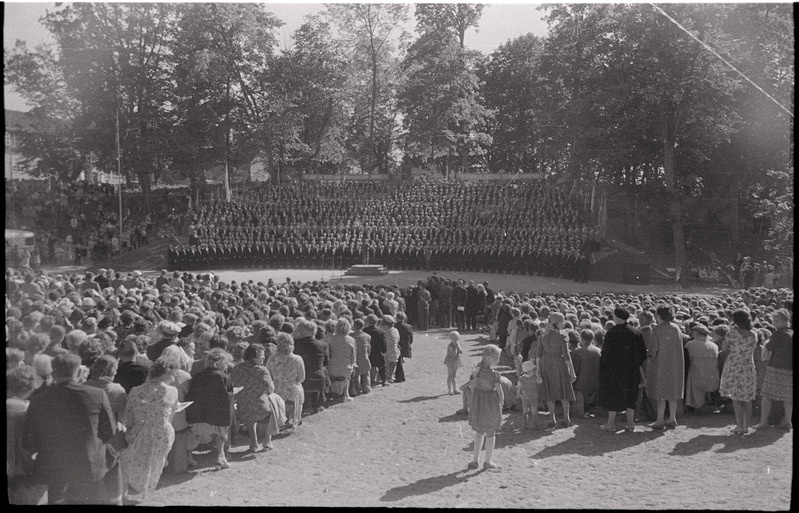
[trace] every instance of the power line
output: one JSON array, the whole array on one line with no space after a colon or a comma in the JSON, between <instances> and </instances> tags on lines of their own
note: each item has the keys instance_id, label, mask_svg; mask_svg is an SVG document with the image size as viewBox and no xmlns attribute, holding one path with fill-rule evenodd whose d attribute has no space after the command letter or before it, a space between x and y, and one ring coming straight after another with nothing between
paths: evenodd
<instances>
[{"instance_id":1,"label":"power line","mask_svg":"<svg viewBox=\"0 0 799 513\"><path fill-rule=\"evenodd\" d=\"M708 45L689 31L662 9L653 3L649 3L653 8L662 14L673 23L692 38L701 44L705 48L736 72L781 108L793 118L795 116L791 111L770 95L762 88L742 72L738 70L735 66L725 59Z\"/></svg>"}]
</instances>

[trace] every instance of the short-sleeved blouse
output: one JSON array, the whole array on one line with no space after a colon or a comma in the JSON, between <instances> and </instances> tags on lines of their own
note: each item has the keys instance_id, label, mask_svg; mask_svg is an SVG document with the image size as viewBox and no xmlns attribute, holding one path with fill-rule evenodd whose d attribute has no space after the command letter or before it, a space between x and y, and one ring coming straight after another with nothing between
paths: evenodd
<instances>
[{"instance_id":1,"label":"short-sleeved blouse","mask_svg":"<svg viewBox=\"0 0 799 513\"><path fill-rule=\"evenodd\" d=\"M301 384L305 378L305 368L303 360L301 356L294 354L276 354L271 356L267 362L267 367L272 377L275 388L275 392L279 395L286 401L296 401L300 394L302 394L302 388Z\"/></svg>"}]
</instances>

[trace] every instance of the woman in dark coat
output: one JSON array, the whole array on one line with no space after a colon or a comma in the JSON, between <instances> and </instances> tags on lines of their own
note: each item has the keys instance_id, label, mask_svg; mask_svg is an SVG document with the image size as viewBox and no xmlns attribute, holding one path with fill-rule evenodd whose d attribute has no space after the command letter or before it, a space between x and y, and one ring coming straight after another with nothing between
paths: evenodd
<instances>
[{"instance_id":1,"label":"woman in dark coat","mask_svg":"<svg viewBox=\"0 0 799 513\"><path fill-rule=\"evenodd\" d=\"M233 423L234 405L232 380L225 371L232 360L232 356L221 348L214 348L205 355L205 368L194 376L189 383L189 387L185 396L185 401L193 401L186 411L187 422L191 424L193 432L201 444L212 441L217 454L217 470L229 468L225 452L225 446L229 438L230 427Z\"/></svg>"},{"instance_id":2,"label":"woman in dark coat","mask_svg":"<svg viewBox=\"0 0 799 513\"><path fill-rule=\"evenodd\" d=\"M621 308L615 308L613 312L613 319L616 324L605 333L600 359L599 380L600 384L599 395L599 404L609 412L607 424L601 425L601 429L607 431L615 431L615 419L617 412L625 410L627 421L625 431L632 432L634 428L634 410L636 406L640 376L640 367L645 360L647 355L645 343L639 331L627 324L629 313Z\"/></svg>"},{"instance_id":3,"label":"woman in dark coat","mask_svg":"<svg viewBox=\"0 0 799 513\"><path fill-rule=\"evenodd\" d=\"M326 374L326 368L328 361L326 346L320 340L315 340L316 323L304 318L299 318L293 332L294 344L294 353L303 359L305 371L305 379L302 383L306 403L315 413L324 409L322 405L326 400L325 392Z\"/></svg>"}]
</instances>

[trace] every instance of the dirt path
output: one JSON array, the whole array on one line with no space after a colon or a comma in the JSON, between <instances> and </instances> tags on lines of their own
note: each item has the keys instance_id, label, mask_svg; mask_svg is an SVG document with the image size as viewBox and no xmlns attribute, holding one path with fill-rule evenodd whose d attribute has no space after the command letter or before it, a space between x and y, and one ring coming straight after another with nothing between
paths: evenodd
<instances>
[{"instance_id":1,"label":"dirt path","mask_svg":"<svg viewBox=\"0 0 799 513\"><path fill-rule=\"evenodd\" d=\"M733 415L686 414L675 431L653 432L640 423L634 434L600 432L598 419L575 419L574 427L520 434L521 416L516 411L504 415L494 459L503 468L490 471L465 470L471 456L472 434L465 415L454 414L461 406L461 396L446 396L444 357L446 341L437 339L443 332L416 333L412 359L406 363L407 382L379 389L348 404L335 404L318 414L309 416L293 434L274 439L275 450L249 457L243 436L234 442L230 470L213 471L210 455L198 454L200 468L183 476L163 475L160 488L143 505L274 506L349 506L570 508L789 509L791 496L793 434L772 428L743 437L730 435ZM466 335L463 345L471 363L476 364L479 347L488 341L484 336ZM467 377L468 365L459 373L459 384ZM510 377L513 373L507 366L498 369Z\"/></svg>"}]
</instances>

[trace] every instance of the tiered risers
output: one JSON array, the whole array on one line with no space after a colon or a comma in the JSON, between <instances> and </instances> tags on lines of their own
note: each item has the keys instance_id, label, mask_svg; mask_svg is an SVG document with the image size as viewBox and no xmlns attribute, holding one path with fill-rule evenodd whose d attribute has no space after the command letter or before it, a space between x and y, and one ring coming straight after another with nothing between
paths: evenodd
<instances>
[{"instance_id":1,"label":"tiered risers","mask_svg":"<svg viewBox=\"0 0 799 513\"><path fill-rule=\"evenodd\" d=\"M380 276L388 274L388 270L384 266L380 265L354 265L349 268L345 273L346 276Z\"/></svg>"}]
</instances>

